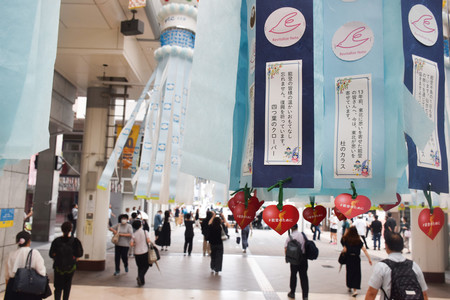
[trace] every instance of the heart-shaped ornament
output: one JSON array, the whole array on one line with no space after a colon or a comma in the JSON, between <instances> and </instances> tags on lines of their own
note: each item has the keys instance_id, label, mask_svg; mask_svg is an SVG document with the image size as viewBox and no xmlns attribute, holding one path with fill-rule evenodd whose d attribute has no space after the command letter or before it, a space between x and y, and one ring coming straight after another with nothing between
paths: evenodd
<instances>
[{"instance_id":1,"label":"heart-shaped ornament","mask_svg":"<svg viewBox=\"0 0 450 300\"><path fill-rule=\"evenodd\" d=\"M338 219L339 220L341 221L346 219L345 215L340 212L335 206L333 209L335 214Z\"/></svg>"},{"instance_id":2,"label":"heart-shaped ornament","mask_svg":"<svg viewBox=\"0 0 450 300\"><path fill-rule=\"evenodd\" d=\"M264 209L263 214L263 219L266 224L274 230L281 235L289 229L294 225L298 223L299 215L298 209L294 206L290 205L284 205L281 211L278 209L276 205L270 205Z\"/></svg>"},{"instance_id":3,"label":"heart-shaped ornament","mask_svg":"<svg viewBox=\"0 0 450 300\"><path fill-rule=\"evenodd\" d=\"M433 215L430 214L430 209L428 208L422 210L419 215L418 222L420 228L427 236L433 240L439 232L443 226L445 217L444 213L440 207L433 208Z\"/></svg>"},{"instance_id":4,"label":"heart-shaped ornament","mask_svg":"<svg viewBox=\"0 0 450 300\"><path fill-rule=\"evenodd\" d=\"M318 226L322 220L326 217L326 208L320 205L318 205L314 207L315 208L309 207L305 208L303 212L303 218L307 221L311 223L316 226Z\"/></svg>"},{"instance_id":5,"label":"heart-shaped ornament","mask_svg":"<svg viewBox=\"0 0 450 300\"><path fill-rule=\"evenodd\" d=\"M239 204L235 206L233 214L234 218L242 230L244 228L255 219L256 211L253 206L249 206L246 210L244 204Z\"/></svg>"},{"instance_id":6,"label":"heart-shaped ornament","mask_svg":"<svg viewBox=\"0 0 450 300\"><path fill-rule=\"evenodd\" d=\"M362 195L358 195L355 199L352 199L352 195L345 193L338 195L335 199L335 205L338 210L346 217L350 219L359 215L365 213L370 210L371 204L371 200L367 197Z\"/></svg>"},{"instance_id":7,"label":"heart-shaped ornament","mask_svg":"<svg viewBox=\"0 0 450 300\"><path fill-rule=\"evenodd\" d=\"M399 205L401 201L401 197L400 194L396 193L397 202L393 204L380 204L380 207L385 211L387 211Z\"/></svg>"},{"instance_id":8,"label":"heart-shaped ornament","mask_svg":"<svg viewBox=\"0 0 450 300\"><path fill-rule=\"evenodd\" d=\"M238 204L235 198L234 197L232 198L228 201L228 206L230 210L234 213L234 210L237 204Z\"/></svg>"}]
</instances>

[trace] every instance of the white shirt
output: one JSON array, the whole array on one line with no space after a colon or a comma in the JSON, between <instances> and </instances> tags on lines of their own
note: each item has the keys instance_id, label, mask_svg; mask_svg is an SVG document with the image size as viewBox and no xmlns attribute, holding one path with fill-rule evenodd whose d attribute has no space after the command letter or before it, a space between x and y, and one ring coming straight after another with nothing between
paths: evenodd
<instances>
[{"instance_id":1,"label":"white shirt","mask_svg":"<svg viewBox=\"0 0 450 300\"><path fill-rule=\"evenodd\" d=\"M359 236L365 236L366 230L366 222L361 218L359 218L355 220L353 224L356 228Z\"/></svg>"},{"instance_id":2,"label":"white shirt","mask_svg":"<svg viewBox=\"0 0 450 300\"><path fill-rule=\"evenodd\" d=\"M391 291L391 270L388 265L382 262L378 262L375 266L371 277L368 283L370 286L378 290L382 287L386 293L388 298L389 298ZM428 288L425 281L423 274L419 266L413 261L413 270L417 277L419 283L422 289L422 291L426 291ZM401 255L403 254L396 252L393 253L389 254L388 259L389 259L395 262L401 262L407 259Z\"/></svg>"},{"instance_id":3,"label":"white shirt","mask_svg":"<svg viewBox=\"0 0 450 300\"><path fill-rule=\"evenodd\" d=\"M138 230L133 233L134 251L135 254L138 255L144 254L148 252L147 239L150 235L149 235L148 231L143 232L145 231L141 228L138 229Z\"/></svg>"},{"instance_id":4,"label":"white shirt","mask_svg":"<svg viewBox=\"0 0 450 300\"><path fill-rule=\"evenodd\" d=\"M330 223L330 228L333 229L338 229L338 224L339 220L334 214L333 216L329 218L331 225Z\"/></svg>"},{"instance_id":5,"label":"white shirt","mask_svg":"<svg viewBox=\"0 0 450 300\"><path fill-rule=\"evenodd\" d=\"M14 278L16 273L17 269L25 267L26 262L28 254L31 249L30 247L19 247L18 249L10 253L8 259L7 263L5 265L5 279ZM46 274L46 270L45 266L44 261L41 255L38 250L33 250L31 260L31 267L35 269L40 275L45 276Z\"/></svg>"},{"instance_id":6,"label":"white shirt","mask_svg":"<svg viewBox=\"0 0 450 300\"><path fill-rule=\"evenodd\" d=\"M297 230L293 230L291 234L292 239L294 239L298 241L301 245L302 249L302 253L305 253L305 241L302 233ZM285 248L286 248L289 241L290 241L290 238L289 235L285 242Z\"/></svg>"}]
</instances>

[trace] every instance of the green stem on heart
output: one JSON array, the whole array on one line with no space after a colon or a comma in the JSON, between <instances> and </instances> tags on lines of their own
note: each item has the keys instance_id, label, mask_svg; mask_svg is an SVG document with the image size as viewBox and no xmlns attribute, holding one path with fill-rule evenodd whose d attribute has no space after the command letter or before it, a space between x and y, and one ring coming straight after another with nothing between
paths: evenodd
<instances>
[{"instance_id":1,"label":"green stem on heart","mask_svg":"<svg viewBox=\"0 0 450 300\"><path fill-rule=\"evenodd\" d=\"M292 177L285 178L287 179L276 181L278 182L268 188L268 191L270 191L274 188L278 187L279 189L278 202L277 207L281 212L283 208L283 184L293 179L292 178Z\"/></svg>"},{"instance_id":2,"label":"green stem on heart","mask_svg":"<svg viewBox=\"0 0 450 300\"><path fill-rule=\"evenodd\" d=\"M311 196L309 197L311 206L314 211L315 207L315 196Z\"/></svg>"},{"instance_id":3,"label":"green stem on heart","mask_svg":"<svg viewBox=\"0 0 450 300\"><path fill-rule=\"evenodd\" d=\"M351 188L353 192L352 199L356 199L358 195L356 191L356 189L355 185L353 181L351 181Z\"/></svg>"},{"instance_id":4,"label":"green stem on heart","mask_svg":"<svg viewBox=\"0 0 450 300\"><path fill-rule=\"evenodd\" d=\"M433 208L431 194L431 183L429 183L428 186L427 190L423 190L424 195L427 201L430 208L430 214L433 215Z\"/></svg>"},{"instance_id":5,"label":"green stem on heart","mask_svg":"<svg viewBox=\"0 0 450 300\"><path fill-rule=\"evenodd\" d=\"M246 210L248 207L248 201L251 196L251 194L250 194L252 189L248 187L248 184L246 183L245 187L237 190L233 193L231 195L233 196L239 192L242 191L244 192L245 208Z\"/></svg>"}]
</instances>

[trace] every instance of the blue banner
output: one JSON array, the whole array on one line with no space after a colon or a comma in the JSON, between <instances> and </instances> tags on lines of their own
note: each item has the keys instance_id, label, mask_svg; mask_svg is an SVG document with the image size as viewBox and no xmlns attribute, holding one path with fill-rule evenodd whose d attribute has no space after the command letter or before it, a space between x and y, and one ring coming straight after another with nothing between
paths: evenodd
<instances>
[{"instance_id":1,"label":"blue banner","mask_svg":"<svg viewBox=\"0 0 450 300\"><path fill-rule=\"evenodd\" d=\"M285 1L257 0L256 27L256 58L255 81L254 126L254 153L252 182L253 187L269 187L277 181L291 176L293 180L284 185L291 188L314 188L314 79L313 0L299 1L289 0Z\"/></svg>"},{"instance_id":2,"label":"blue banner","mask_svg":"<svg viewBox=\"0 0 450 300\"><path fill-rule=\"evenodd\" d=\"M426 190L430 182L432 191L448 193L448 171L444 127L445 76L444 71L444 51L442 26L442 2L433 0L402 0L403 47L405 64L404 77L404 84L415 99L422 107L428 117L435 125L434 130L425 147L418 149L413 139L407 134L409 180L409 188L414 189ZM411 114L404 117L415 118Z\"/></svg>"}]
</instances>

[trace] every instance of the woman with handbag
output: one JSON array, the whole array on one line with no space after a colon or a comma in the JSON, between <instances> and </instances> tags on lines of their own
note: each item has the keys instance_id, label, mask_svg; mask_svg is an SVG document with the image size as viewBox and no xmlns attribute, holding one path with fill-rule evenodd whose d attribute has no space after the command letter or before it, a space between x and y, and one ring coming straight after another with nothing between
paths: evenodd
<instances>
[{"instance_id":1,"label":"woman with handbag","mask_svg":"<svg viewBox=\"0 0 450 300\"><path fill-rule=\"evenodd\" d=\"M5 265L5 273L6 289L4 299L7 300L25 300L44 299L44 295L38 295L22 292L15 291L15 276L18 269L25 267L30 253L31 251L31 268L35 270L39 275L46 276L46 269L44 264L44 260L39 252L40 251L30 249L31 239L31 235L25 231L21 231L16 236L16 242L18 245L18 249L11 253L10 253L7 261Z\"/></svg>"},{"instance_id":2,"label":"woman with handbag","mask_svg":"<svg viewBox=\"0 0 450 300\"><path fill-rule=\"evenodd\" d=\"M346 284L350 293L353 289L352 297L357 297L357 289L361 289L361 266L360 251L362 250L368 259L371 266L372 264L371 259L357 231L356 227L353 226L348 229L346 233L341 240L341 243L344 248L342 252L345 253L346 275Z\"/></svg>"},{"instance_id":3,"label":"woman with handbag","mask_svg":"<svg viewBox=\"0 0 450 300\"><path fill-rule=\"evenodd\" d=\"M134 247L135 254L135 259L138 270L138 275L136 279L139 287L145 284L145 275L149 268L148 255L149 248L148 244L151 243L150 236L149 232L143 229L142 226L141 221L135 220L132 224L133 229L135 230L129 246Z\"/></svg>"},{"instance_id":4,"label":"woman with handbag","mask_svg":"<svg viewBox=\"0 0 450 300\"><path fill-rule=\"evenodd\" d=\"M223 254L224 252L222 235L225 235L221 223L221 218L216 216L214 211L212 217L209 222L209 231L208 240L210 244L211 250L211 261L210 265L211 269L211 272L215 272L217 274L222 271Z\"/></svg>"},{"instance_id":5,"label":"woman with handbag","mask_svg":"<svg viewBox=\"0 0 450 300\"><path fill-rule=\"evenodd\" d=\"M158 245L162 247L160 251L168 250L168 246L170 246L171 242L171 236L170 215L170 211L166 210L164 214L164 220L161 232L160 232L158 237L155 242Z\"/></svg>"},{"instance_id":6,"label":"woman with handbag","mask_svg":"<svg viewBox=\"0 0 450 300\"><path fill-rule=\"evenodd\" d=\"M128 253L131 239L133 232L132 226L128 222L128 214L121 214L118 218L119 223L108 229L113 232L114 236L118 235L118 239L115 245L115 273L112 275L116 276L120 274L120 260L122 259L124 266L126 272L128 272Z\"/></svg>"}]
</instances>

